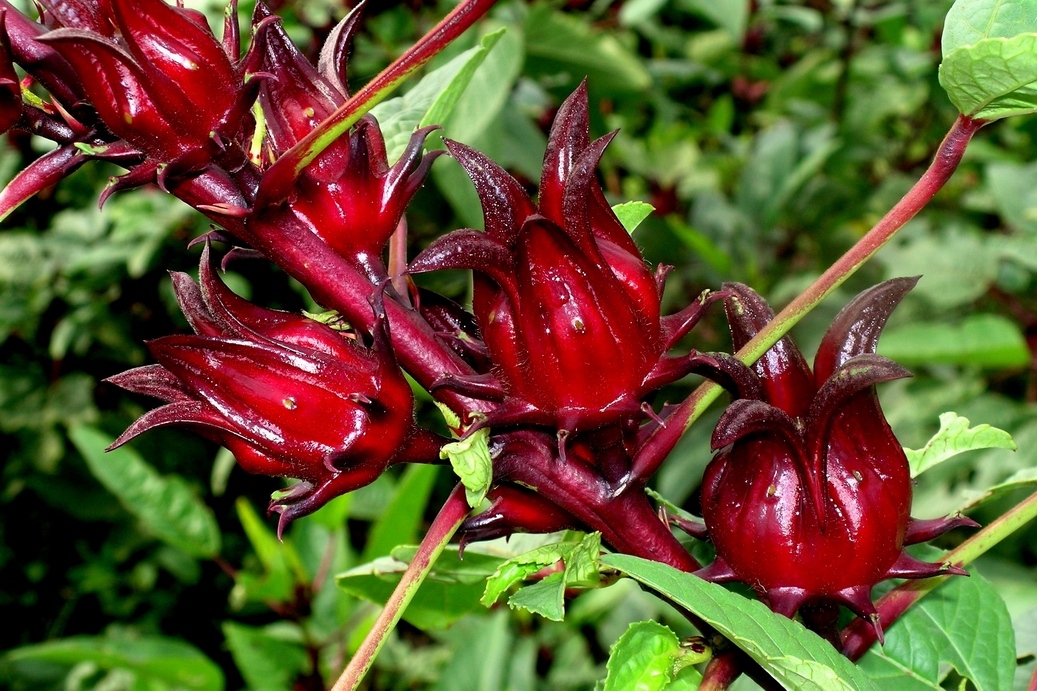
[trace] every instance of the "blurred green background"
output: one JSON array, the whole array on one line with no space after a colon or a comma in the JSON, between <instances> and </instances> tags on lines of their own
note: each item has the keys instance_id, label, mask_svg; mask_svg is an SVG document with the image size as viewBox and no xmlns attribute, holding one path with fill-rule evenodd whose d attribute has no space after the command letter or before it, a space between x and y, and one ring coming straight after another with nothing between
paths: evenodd
<instances>
[{"instance_id":1,"label":"blurred green background","mask_svg":"<svg viewBox=\"0 0 1037 691\"><path fill-rule=\"evenodd\" d=\"M454 482L447 469L415 468L393 475L296 523L279 544L263 509L277 481L246 475L226 452L183 430L149 432L116 455L99 450L153 403L100 382L103 378L149 361L144 341L188 328L175 305L167 270L196 271L199 253L186 242L209 229L206 220L153 188L117 194L99 211L97 196L116 168L93 165L26 203L0 228L0 651L0 685L10 689L304 691L328 687L379 611L370 601L391 591L394 548L415 542ZM434 62L431 70L499 26L508 28L445 126L446 135L479 148L534 188L553 111L586 75L595 137L620 129L600 168L611 203L644 200L657 209L633 235L651 263L673 264L664 301L669 312L725 281L747 282L780 307L804 288L890 208L921 174L956 114L935 78L945 0L573 0L568 4L502 0L483 23ZM1006 119L980 132L955 177L924 212L793 333L809 358L833 314L859 289L888 277L924 274L918 286L894 315L879 350L913 369L916 378L882 386L884 408L903 445L918 448L938 429L938 415L948 410L1013 432L1020 449L968 453L926 474L917 486L914 516L936 517L1018 472L1033 480L1037 459L1037 118ZM536 543L518 538L459 561L450 554L376 663L368 688L502 691L591 689L603 675L608 650L631 621L661 617L682 633L688 626L629 581L576 597L563 624L477 604L483 581L502 556ZM1037 651L1037 553L1032 529L1013 536L977 564L1006 600L1016 628L1024 689ZM449 5L371 1L351 56L350 81L360 86L449 11ZM414 253L446 230L482 226L478 199L457 163L442 158L407 213ZM662 496L693 511L717 405L681 443L654 481ZM313 306L302 287L261 262L232 264L227 283L260 304L294 310ZM347 7L335 0L274 2L293 38L312 55ZM0 181L46 150L46 142L13 132L1 142ZM705 351L731 348L717 310L681 345ZM467 276L448 272L420 279L425 284L464 300ZM983 506L974 517L986 522L1022 496L1017 489ZM188 1L220 23L221 2ZM696 382L689 380L662 393L679 401ZM438 425L436 409L423 400L418 419ZM253 3L243 1L238 11L246 27Z\"/></svg>"}]
</instances>

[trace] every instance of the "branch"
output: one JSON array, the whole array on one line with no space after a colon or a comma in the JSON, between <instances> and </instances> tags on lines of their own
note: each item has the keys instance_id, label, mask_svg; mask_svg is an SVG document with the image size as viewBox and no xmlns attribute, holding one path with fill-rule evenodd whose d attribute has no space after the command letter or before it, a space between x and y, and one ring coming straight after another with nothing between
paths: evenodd
<instances>
[{"instance_id":1,"label":"branch","mask_svg":"<svg viewBox=\"0 0 1037 691\"><path fill-rule=\"evenodd\" d=\"M365 639L333 687L331 691L356 691L375 658L439 556L470 511L463 485L458 484L438 514L397 586Z\"/></svg>"}]
</instances>

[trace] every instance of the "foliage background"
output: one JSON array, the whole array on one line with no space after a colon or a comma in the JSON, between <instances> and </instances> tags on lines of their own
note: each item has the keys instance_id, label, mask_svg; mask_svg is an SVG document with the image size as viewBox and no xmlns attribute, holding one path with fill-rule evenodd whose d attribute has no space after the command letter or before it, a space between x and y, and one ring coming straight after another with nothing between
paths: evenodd
<instances>
[{"instance_id":1,"label":"foliage background","mask_svg":"<svg viewBox=\"0 0 1037 691\"><path fill-rule=\"evenodd\" d=\"M196 271L198 255L186 242L207 230L205 220L153 189L117 194L99 211L97 194L116 169L89 166L10 216L0 231L0 604L0 684L12 689L249 689L253 691L324 688L370 624L378 608L354 595L386 587L370 574L354 577L351 593L336 587L335 575L414 542L453 482L448 471L422 468L389 477L293 526L282 546L262 512L274 481L246 475L209 442L179 430L152 431L114 461L96 454L105 443L90 428L113 437L152 404L100 381L149 359L143 341L187 328L175 305L166 270ZM568 4L503 0L478 31L508 27L445 128L448 136L472 144L534 186L553 109L587 75L594 136L620 127L601 169L612 202L647 200L657 211L634 234L650 262L673 264L665 302L672 311L721 281L746 281L778 306L791 299L870 227L917 179L957 113L936 82L941 24L950 0L574 0ZM882 387L884 408L903 445L918 448L938 428L938 414L948 410L1013 432L1020 451L970 452L927 473L917 486L914 515L929 518L954 510L967 497L1020 472L1032 481L1037 469L1037 118L1006 119L980 132L958 173L924 213L794 332L808 357L838 307L866 285L894 276L925 274L893 319L879 350L913 368L916 378ZM661 617L682 634L688 627L629 581L576 597L563 624L475 604L484 576L478 558L449 566L457 597L430 601L441 620L405 622L378 660L371 689L588 690L603 676L608 649L632 621ZM976 565L1006 600L1016 631L1023 689L1037 651L1037 587L1033 530L1019 532ZM351 59L351 80L360 85L424 33L450 6L372 2ZM476 197L458 165L443 158L407 213L415 252L443 231L482 224ZM656 490L693 512L715 411L694 428L656 477ZM238 263L226 278L235 290L262 304L287 309L313 308L303 289L264 264ZM335 0L274 2L295 40L313 51L347 7ZM0 151L2 181L41 153L41 142L13 133ZM718 312L687 340L686 347L730 349ZM421 280L463 300L467 278L450 272ZM973 515L984 523L1020 497L1010 492ZM222 12L219 2L193 1L216 22ZM694 380L662 392L671 401L685 396ZM437 65L475 43L475 34L453 46ZM435 426L438 413L425 401L418 417ZM140 472L113 478L111 463ZM253 3L241 2L245 26Z\"/></svg>"}]
</instances>

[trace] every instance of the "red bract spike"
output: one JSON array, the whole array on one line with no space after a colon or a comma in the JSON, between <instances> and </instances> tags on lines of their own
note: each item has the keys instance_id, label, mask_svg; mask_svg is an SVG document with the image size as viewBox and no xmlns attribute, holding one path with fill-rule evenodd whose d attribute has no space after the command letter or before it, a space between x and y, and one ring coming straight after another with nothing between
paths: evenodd
<instances>
[{"instance_id":1,"label":"red bract spike","mask_svg":"<svg viewBox=\"0 0 1037 691\"><path fill-rule=\"evenodd\" d=\"M815 391L814 380L804 358L790 337L785 336L762 356L753 367L760 376L767 392L769 402L795 417L804 414ZM740 350L766 324L774 317L774 313L766 302L748 286L738 283L724 284L724 289L732 295L724 301L735 350Z\"/></svg>"},{"instance_id":2,"label":"red bract spike","mask_svg":"<svg viewBox=\"0 0 1037 691\"><path fill-rule=\"evenodd\" d=\"M569 529L578 529L581 525L576 518L532 491L506 485L501 485L491 490L487 495L490 505L486 510L465 520L458 531L461 536L462 550L469 542L489 540L519 532L548 533Z\"/></svg>"},{"instance_id":3,"label":"red bract spike","mask_svg":"<svg viewBox=\"0 0 1037 691\"><path fill-rule=\"evenodd\" d=\"M318 63L318 70L323 77L336 87L343 96L348 98L349 92L347 78L347 55L353 36L358 28L366 5L366 0L361 0L353 8L333 29L329 34L320 52Z\"/></svg>"},{"instance_id":4,"label":"red bract spike","mask_svg":"<svg viewBox=\"0 0 1037 691\"><path fill-rule=\"evenodd\" d=\"M753 586L775 610L790 617L805 603L811 608L803 622L832 640L831 603L844 605L879 627L870 598L871 587L887 577L921 577L961 571L917 561L902 552L904 544L929 539L953 527L972 523L959 517L932 522L910 522L911 480L906 455L883 416L874 385L908 375L905 369L872 351L893 307L913 284L912 278L885 283L859 295L838 318L826 337L824 361L834 368L818 380L819 390L804 398L805 382L812 375L786 356L798 351L789 339L773 357L764 356L756 372L764 384L753 392L753 378L738 375L740 365L728 360L717 378L747 397L730 405L714 431L713 446L722 448L706 469L702 492L702 514L721 563L717 571ZM745 286L730 286L737 299L727 303L735 341L746 342L770 317L769 306ZM792 415L774 401L793 402L802 412Z\"/></svg>"},{"instance_id":5,"label":"red bract spike","mask_svg":"<svg viewBox=\"0 0 1037 691\"><path fill-rule=\"evenodd\" d=\"M944 518L930 519L926 520L910 519L905 534L904 545L916 544L932 540L951 530L962 527L978 528L980 526L976 521L957 513Z\"/></svg>"},{"instance_id":6,"label":"red bract spike","mask_svg":"<svg viewBox=\"0 0 1037 691\"><path fill-rule=\"evenodd\" d=\"M224 24L221 45L224 52L227 57L231 62L236 64L239 60L241 56L240 27L238 19L238 0L230 0L224 11Z\"/></svg>"},{"instance_id":7,"label":"red bract spike","mask_svg":"<svg viewBox=\"0 0 1037 691\"><path fill-rule=\"evenodd\" d=\"M863 292L842 309L827 331L816 354L814 365L815 376L818 382L827 380L837 368L851 358L876 351L878 340L889 317L898 304L917 283L920 277L893 279L877 285Z\"/></svg>"},{"instance_id":8,"label":"red bract spike","mask_svg":"<svg viewBox=\"0 0 1037 691\"><path fill-rule=\"evenodd\" d=\"M6 217L25 201L44 189L55 184L76 170L88 160L75 146L65 145L43 155L19 173L0 193L0 220Z\"/></svg>"},{"instance_id":9,"label":"red bract spike","mask_svg":"<svg viewBox=\"0 0 1037 691\"><path fill-rule=\"evenodd\" d=\"M556 223L561 224L566 223L563 208L566 183L571 170L576 161L590 145L588 101L585 79L580 85L563 103L556 114L550 133L541 176L538 205L541 213Z\"/></svg>"},{"instance_id":10,"label":"red bract spike","mask_svg":"<svg viewBox=\"0 0 1037 691\"><path fill-rule=\"evenodd\" d=\"M486 233L465 229L438 239L409 266L412 272L449 268L474 269L473 311L506 400L490 415L493 425L525 423L550 425L572 434L615 424L633 425L646 415L640 401L645 395L684 376L695 366L700 355L668 359L662 334L659 282L605 201L594 175L597 163L613 135L589 141L586 89L582 86L563 104L549 140L539 207L534 206L520 183L485 156L464 145L445 139L447 147L471 178L482 202ZM683 335L700 315L705 302L670 328L669 337ZM484 395L500 398L495 387Z\"/></svg>"},{"instance_id":11,"label":"red bract spike","mask_svg":"<svg viewBox=\"0 0 1037 691\"><path fill-rule=\"evenodd\" d=\"M6 11L5 27L9 38L12 57L14 61L22 67L37 81L42 84L53 97L70 107L82 99L83 93L74 70L54 49L36 40L40 36L47 30L39 23L31 20L16 9L6 0L0 0L0 7Z\"/></svg>"},{"instance_id":12,"label":"red bract spike","mask_svg":"<svg viewBox=\"0 0 1037 691\"><path fill-rule=\"evenodd\" d=\"M291 495L276 498L271 506L282 514L282 526L293 518L313 511L337 495L373 481L394 459L430 461L438 440L413 430L411 391L388 346L387 335L376 326L376 348L369 349L326 326L297 315L261 309L234 295L220 282L208 250L203 258L200 288L184 274L173 274L175 292L190 322L199 335L164 337L148 344L159 363L112 377L110 383L172 402L143 416L117 440L116 446L149 429L169 425L188 425L228 447L248 472L295 477L303 481ZM378 323L386 322L377 299Z\"/></svg>"},{"instance_id":13,"label":"red bract spike","mask_svg":"<svg viewBox=\"0 0 1037 691\"><path fill-rule=\"evenodd\" d=\"M481 201L486 232L507 247L513 247L519 230L526 218L536 213L536 208L520 183L486 156L472 148L455 141L443 139L448 151L461 165L472 180Z\"/></svg>"}]
</instances>

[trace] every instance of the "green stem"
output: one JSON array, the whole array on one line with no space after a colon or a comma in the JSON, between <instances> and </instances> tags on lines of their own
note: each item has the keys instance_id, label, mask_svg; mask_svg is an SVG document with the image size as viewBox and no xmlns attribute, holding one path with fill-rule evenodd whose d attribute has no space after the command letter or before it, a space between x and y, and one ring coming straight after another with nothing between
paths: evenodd
<instances>
[{"instance_id":1,"label":"green stem","mask_svg":"<svg viewBox=\"0 0 1037 691\"><path fill-rule=\"evenodd\" d=\"M854 273L884 245L935 196L955 171L971 138L987 122L962 116L957 119L941 144L929 168L905 196L865 235L810 286L753 337L735 356L747 364L754 363L816 306ZM639 453L646 456L644 477L650 476L686 431L722 393L722 387L708 381L700 386L674 411L645 444Z\"/></svg>"},{"instance_id":2,"label":"green stem","mask_svg":"<svg viewBox=\"0 0 1037 691\"><path fill-rule=\"evenodd\" d=\"M1026 499L944 556L943 562L959 566L967 565L982 555L1037 516L1037 491ZM892 623L923 597L952 576L940 576L926 579L908 581L898 586L881 598L876 604L882 624L886 626ZM856 620L843 631L843 653L852 660L858 660L876 640L874 630L870 623L863 620Z\"/></svg>"},{"instance_id":3,"label":"green stem","mask_svg":"<svg viewBox=\"0 0 1037 691\"><path fill-rule=\"evenodd\" d=\"M358 687L404 611L429 573L433 565L470 511L463 485L458 484L439 512L398 584L367 636L333 687L331 691L355 691Z\"/></svg>"}]
</instances>

